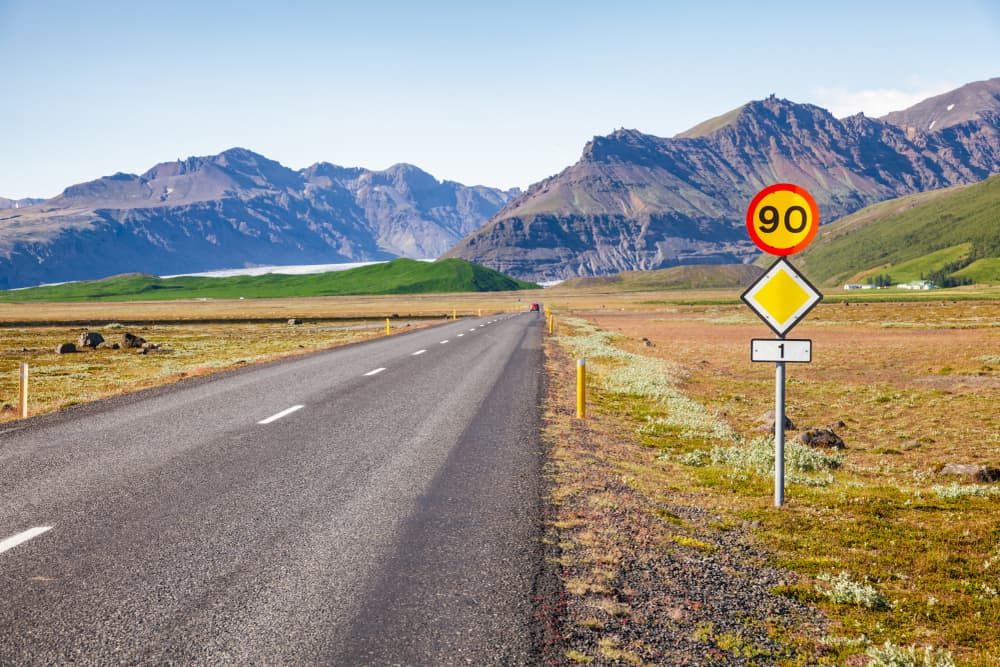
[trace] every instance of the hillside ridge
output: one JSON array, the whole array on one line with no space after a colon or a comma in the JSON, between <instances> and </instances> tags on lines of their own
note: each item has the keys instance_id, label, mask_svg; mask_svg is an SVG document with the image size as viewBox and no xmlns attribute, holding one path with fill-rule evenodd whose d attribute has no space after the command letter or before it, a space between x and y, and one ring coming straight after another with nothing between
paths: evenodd
<instances>
[{"instance_id":1,"label":"hillside ridge","mask_svg":"<svg viewBox=\"0 0 1000 667\"><path fill-rule=\"evenodd\" d=\"M1000 171L1000 98L992 111L980 109L975 116L937 132L909 135L905 128L860 114L841 119L816 105L796 103L773 95L746 104L670 139L625 128L587 142L578 161L557 174L534 184L500 210L488 223L468 236L446 255L463 257L524 278L541 281L689 264L750 262L757 255L744 230L745 208L756 192L771 183L792 182L812 192L825 224L875 203L910 194L979 181ZM965 86L974 92L991 83Z\"/></svg>"},{"instance_id":2,"label":"hillside ridge","mask_svg":"<svg viewBox=\"0 0 1000 667\"><path fill-rule=\"evenodd\" d=\"M146 274L125 274L93 281L85 281L0 292L0 302L17 303L33 302L132 301L199 299L287 298L294 297L508 291L513 290L538 289L537 285L514 279L488 268L457 259L429 262L400 258L392 261L339 271L301 275L266 274L257 276L205 277L188 276L164 278Z\"/></svg>"}]
</instances>

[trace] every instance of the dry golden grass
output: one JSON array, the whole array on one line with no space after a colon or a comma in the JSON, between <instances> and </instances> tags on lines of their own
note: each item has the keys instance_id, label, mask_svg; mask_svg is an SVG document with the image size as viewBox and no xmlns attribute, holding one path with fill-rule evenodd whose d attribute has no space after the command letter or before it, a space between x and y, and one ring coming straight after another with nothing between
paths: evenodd
<instances>
[{"instance_id":1,"label":"dry golden grass","mask_svg":"<svg viewBox=\"0 0 1000 667\"><path fill-rule=\"evenodd\" d=\"M529 302L540 299L540 292L494 292L496 293L323 297L276 299L160 301L137 302L0 304L0 323L129 322L160 322L238 320L285 320L289 318L318 319L323 320L381 318L397 313L401 318L451 316L456 309L458 316L476 316L480 310L484 313L524 310Z\"/></svg>"},{"instance_id":2,"label":"dry golden grass","mask_svg":"<svg viewBox=\"0 0 1000 667\"><path fill-rule=\"evenodd\" d=\"M29 414L40 414L76 404L242 365L310 352L384 334L384 322L333 323L312 323L296 326L285 324L162 324L132 327L117 326L88 328L60 326L4 327L0 335L0 422L17 418L19 362L29 364ZM58 343L76 342L83 331L97 331L109 341L119 341L125 330L160 345L160 349L141 355L138 350L85 349L77 353L57 354L54 350Z\"/></svg>"},{"instance_id":3,"label":"dry golden grass","mask_svg":"<svg viewBox=\"0 0 1000 667\"><path fill-rule=\"evenodd\" d=\"M492 293L484 294L320 298L76 304L0 304L0 422L17 418L19 362L30 364L30 414L43 413L76 404L228 368L323 349L384 334L384 317L394 316L391 326L395 331L437 323L454 314L461 317L525 309L533 296L522 293ZM126 330L162 346L160 350L142 356L133 350L85 350L76 354L59 355L53 351L58 343L77 342L83 331L95 331L116 342ZM305 320L301 325L286 324L291 317Z\"/></svg>"}]
</instances>

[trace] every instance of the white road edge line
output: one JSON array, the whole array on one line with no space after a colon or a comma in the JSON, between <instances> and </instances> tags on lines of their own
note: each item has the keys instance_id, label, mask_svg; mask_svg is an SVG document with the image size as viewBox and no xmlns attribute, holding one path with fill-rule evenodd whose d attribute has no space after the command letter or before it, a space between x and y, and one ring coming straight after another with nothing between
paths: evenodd
<instances>
[{"instance_id":1,"label":"white road edge line","mask_svg":"<svg viewBox=\"0 0 1000 667\"><path fill-rule=\"evenodd\" d=\"M425 353L428 350L424 349L420 349L422 350L415 351L411 356L418 356Z\"/></svg>"},{"instance_id":2,"label":"white road edge line","mask_svg":"<svg viewBox=\"0 0 1000 667\"><path fill-rule=\"evenodd\" d=\"M260 425L264 425L269 424L282 418L303 408L305 405L295 405L263 420L256 422Z\"/></svg>"},{"instance_id":3,"label":"white road edge line","mask_svg":"<svg viewBox=\"0 0 1000 667\"><path fill-rule=\"evenodd\" d=\"M33 528L8 538L0 542L0 553L4 552L22 543L32 539L50 530L52 526L42 526Z\"/></svg>"},{"instance_id":4,"label":"white road edge line","mask_svg":"<svg viewBox=\"0 0 1000 667\"><path fill-rule=\"evenodd\" d=\"M368 372L363 375L368 376L373 376L386 370L386 368L384 367L380 367Z\"/></svg>"}]
</instances>

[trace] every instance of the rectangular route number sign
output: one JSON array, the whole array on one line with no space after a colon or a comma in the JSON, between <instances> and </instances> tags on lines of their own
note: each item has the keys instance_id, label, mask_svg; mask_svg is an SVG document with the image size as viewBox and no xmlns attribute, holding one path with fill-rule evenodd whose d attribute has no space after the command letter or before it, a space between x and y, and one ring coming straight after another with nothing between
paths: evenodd
<instances>
[{"instance_id":1,"label":"rectangular route number sign","mask_svg":"<svg viewBox=\"0 0 1000 667\"><path fill-rule=\"evenodd\" d=\"M756 362L788 362L811 363L811 340L805 339L752 339L751 344L751 361Z\"/></svg>"}]
</instances>

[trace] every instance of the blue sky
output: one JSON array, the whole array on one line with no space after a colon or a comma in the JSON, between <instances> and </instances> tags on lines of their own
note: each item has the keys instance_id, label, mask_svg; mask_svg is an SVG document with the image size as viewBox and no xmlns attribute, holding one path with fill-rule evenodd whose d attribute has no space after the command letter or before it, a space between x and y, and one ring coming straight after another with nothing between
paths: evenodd
<instances>
[{"instance_id":1,"label":"blue sky","mask_svg":"<svg viewBox=\"0 0 1000 667\"><path fill-rule=\"evenodd\" d=\"M861 111L875 117L969 82L1000 76L1000 4L995 0L806 3L802 2L520 2L304 2L83 2L0 0L0 130L0 197L52 197L69 185L120 171L140 173L159 162L243 146L298 169L319 161L381 170L397 162L412 162L441 179L503 187L525 187L576 162L586 141L622 126L669 137L713 116L769 94L826 107L840 117Z\"/></svg>"}]
</instances>

